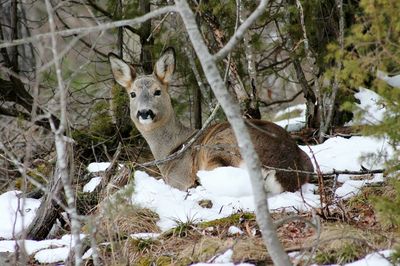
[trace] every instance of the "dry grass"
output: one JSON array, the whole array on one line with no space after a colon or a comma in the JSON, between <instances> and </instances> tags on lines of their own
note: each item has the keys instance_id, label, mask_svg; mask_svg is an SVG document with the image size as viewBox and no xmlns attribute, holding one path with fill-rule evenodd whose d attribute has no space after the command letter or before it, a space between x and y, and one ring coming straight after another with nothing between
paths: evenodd
<instances>
[{"instance_id":1,"label":"dry grass","mask_svg":"<svg viewBox=\"0 0 400 266\"><path fill-rule=\"evenodd\" d=\"M198 262L212 261L219 255L229 249L233 250L233 263L248 262L260 265L272 265L258 229L254 214L241 212L228 217L198 224L196 221L182 222L177 221L176 228L164 233L156 239L134 239L128 236L136 232L160 232L156 224L158 217L154 212L134 206L122 197L122 203L114 204L110 216L104 216L101 221L101 231L110 244L101 248L101 258L105 265L187 265ZM350 262L360 258L373 251L390 248L396 244L396 233L392 230L386 230L376 218L370 199L374 195L381 195L385 188L364 188L357 197L340 203L340 211L343 219L321 219L321 234L317 242L317 230L304 221L312 218L310 213L298 213L299 219L289 219L277 228L280 239L287 251L300 251L307 255L315 248L313 263L341 263ZM244 233L240 235L230 235L227 229L232 225L239 227ZM293 214L283 213L273 213L273 219L278 220L287 218ZM389 188L386 193L394 193Z\"/></svg>"}]
</instances>

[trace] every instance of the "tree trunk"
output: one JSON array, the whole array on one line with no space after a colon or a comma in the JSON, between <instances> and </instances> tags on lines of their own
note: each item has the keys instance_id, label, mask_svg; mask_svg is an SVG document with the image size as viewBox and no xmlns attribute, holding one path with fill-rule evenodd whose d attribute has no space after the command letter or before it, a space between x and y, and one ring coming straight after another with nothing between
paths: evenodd
<instances>
[{"instance_id":1,"label":"tree trunk","mask_svg":"<svg viewBox=\"0 0 400 266\"><path fill-rule=\"evenodd\" d=\"M140 29L139 29L141 45L141 53L140 62L142 63L144 72L148 74L152 73L153 71L152 53L151 50L154 44L154 40L152 36L151 35L151 20L147 20L146 22L142 23ZM148 0L140 0L139 3L139 9L142 15L146 14L150 12L150 1Z\"/></svg>"},{"instance_id":2,"label":"tree trunk","mask_svg":"<svg viewBox=\"0 0 400 266\"><path fill-rule=\"evenodd\" d=\"M27 229L27 239L42 240L46 238L53 226L56 221L60 216L61 210L60 206L56 200L57 197L60 201L64 201L64 197L62 191L62 184L60 174L58 166L54 172L53 180L52 181L51 186L49 186L49 190L44 199L43 199L34 219Z\"/></svg>"},{"instance_id":3,"label":"tree trunk","mask_svg":"<svg viewBox=\"0 0 400 266\"><path fill-rule=\"evenodd\" d=\"M192 89L194 90L193 101L194 109L193 107L194 119L194 125L195 129L201 129L202 127L202 110L201 106L202 96L201 92L200 87L196 86Z\"/></svg>"},{"instance_id":4,"label":"tree trunk","mask_svg":"<svg viewBox=\"0 0 400 266\"><path fill-rule=\"evenodd\" d=\"M313 90L309 84L305 76L301 65L299 61L299 59L295 58L293 60L293 64L296 73L297 79L301 87L304 97L306 100L306 126L309 128L318 128L319 126L318 106L317 101L315 94Z\"/></svg>"},{"instance_id":5,"label":"tree trunk","mask_svg":"<svg viewBox=\"0 0 400 266\"><path fill-rule=\"evenodd\" d=\"M289 258L278 239L268 208L267 195L262 185L263 179L261 173L259 160L244 122L240 114L240 109L234 103L233 99L226 89L224 82L219 73L215 60L212 60L212 56L209 52L198 28L192 11L185 0L176 0L175 2L179 13L182 19L206 76L213 91L225 112L235 134L242 155L247 166L254 195L256 210L256 219L262 233L264 242L275 265L291 265ZM265 8L267 2L264 0L260 4L256 11L260 15ZM231 38L238 38L236 36Z\"/></svg>"},{"instance_id":6,"label":"tree trunk","mask_svg":"<svg viewBox=\"0 0 400 266\"><path fill-rule=\"evenodd\" d=\"M239 74L237 64L231 60L224 58L223 61L229 67L228 78L228 85L232 88L235 95L239 103L244 117L257 119L261 119L261 114L258 107L257 98L255 97L251 97L251 93L248 92L245 87ZM219 23L218 18L212 15L212 11L207 11L206 14L200 14L207 23L210 28L216 43L217 48L221 49L225 43L225 36L224 32L221 28ZM251 89L253 93L253 88L251 88Z\"/></svg>"}]
</instances>

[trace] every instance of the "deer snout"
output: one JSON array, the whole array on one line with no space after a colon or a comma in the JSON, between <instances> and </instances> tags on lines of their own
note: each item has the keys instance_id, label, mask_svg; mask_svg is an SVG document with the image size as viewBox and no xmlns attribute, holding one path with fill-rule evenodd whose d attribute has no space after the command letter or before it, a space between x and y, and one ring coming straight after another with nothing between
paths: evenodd
<instances>
[{"instance_id":1,"label":"deer snout","mask_svg":"<svg viewBox=\"0 0 400 266\"><path fill-rule=\"evenodd\" d=\"M136 115L139 120L148 120L146 121L153 120L155 116L155 115L153 111L149 109L145 109L143 110L139 110Z\"/></svg>"}]
</instances>

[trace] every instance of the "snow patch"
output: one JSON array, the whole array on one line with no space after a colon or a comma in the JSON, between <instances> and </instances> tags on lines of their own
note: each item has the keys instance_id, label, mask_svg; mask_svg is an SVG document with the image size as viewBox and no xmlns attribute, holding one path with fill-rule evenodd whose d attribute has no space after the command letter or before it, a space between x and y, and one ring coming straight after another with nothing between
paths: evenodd
<instances>
[{"instance_id":1,"label":"snow patch","mask_svg":"<svg viewBox=\"0 0 400 266\"><path fill-rule=\"evenodd\" d=\"M104 171L109 167L111 163L109 162L99 162L97 163L90 163L87 168L88 172L99 172Z\"/></svg>"},{"instance_id":2,"label":"snow patch","mask_svg":"<svg viewBox=\"0 0 400 266\"><path fill-rule=\"evenodd\" d=\"M83 192L87 192L89 193L94 191L96 187L100 184L102 177L95 177L91 179L88 183L84 185L83 190Z\"/></svg>"},{"instance_id":3,"label":"snow patch","mask_svg":"<svg viewBox=\"0 0 400 266\"><path fill-rule=\"evenodd\" d=\"M380 96L375 92L371 90L364 88L360 87L358 92L353 95L361 102L357 105L360 110L355 112L364 112L366 113L361 113L361 117L355 121L351 121L346 125L363 124L375 124L381 122L387 109L381 104L380 105L381 100L381 96Z\"/></svg>"},{"instance_id":4,"label":"snow patch","mask_svg":"<svg viewBox=\"0 0 400 266\"><path fill-rule=\"evenodd\" d=\"M382 71L378 70L377 73L377 77L382 80L385 81L386 81L386 83L393 87L400 88L400 75L390 76L386 73Z\"/></svg>"},{"instance_id":5,"label":"snow patch","mask_svg":"<svg viewBox=\"0 0 400 266\"><path fill-rule=\"evenodd\" d=\"M235 226L230 226L228 229L228 234L231 235L235 235L237 234L242 235L243 233L243 231L239 228Z\"/></svg>"},{"instance_id":6,"label":"snow patch","mask_svg":"<svg viewBox=\"0 0 400 266\"><path fill-rule=\"evenodd\" d=\"M184 192L166 185L163 180L156 180L144 172L135 171L135 192L131 200L139 205L153 210L161 217L157 224L163 232L164 231L176 226L176 221L185 222L190 221L195 222L208 221L226 217L239 211L243 211L254 212L254 197L243 192L241 197L234 193L229 196L228 188L237 191L243 186L240 179L235 179L238 183L232 180L228 182L229 186L220 182L219 192L207 190L204 186L199 186L188 191ZM282 209L304 211L309 210L310 206L317 206L319 201L319 196L313 194L313 185L307 184L303 190L303 198L300 192L291 193L287 192L268 198L271 210L283 210ZM201 200L211 200L213 204L211 208L203 208L197 203ZM219 171L228 170L227 176L232 173L231 170L243 173L243 169L238 168L234 170L223 166ZM210 171L212 176L219 178L214 176L215 172ZM232 188L236 184L237 188Z\"/></svg>"},{"instance_id":7,"label":"snow patch","mask_svg":"<svg viewBox=\"0 0 400 266\"><path fill-rule=\"evenodd\" d=\"M62 262L66 260L70 251L70 247L59 247L61 248L57 248L41 250L35 254L34 258L40 263L51 263Z\"/></svg>"},{"instance_id":8,"label":"snow patch","mask_svg":"<svg viewBox=\"0 0 400 266\"><path fill-rule=\"evenodd\" d=\"M337 188L335 193L335 197L345 199L349 198L353 196L357 195L361 188L368 184L382 182L384 181L383 174L375 174L373 178L369 180L352 180L348 178L346 181L343 177L337 180L345 181L344 182L341 187Z\"/></svg>"},{"instance_id":9,"label":"snow patch","mask_svg":"<svg viewBox=\"0 0 400 266\"><path fill-rule=\"evenodd\" d=\"M383 167L385 159L390 157L393 153L393 150L386 139L381 138L353 136L349 139L341 137L334 137L329 139L322 144L313 146L299 146L303 151L307 153L310 158L313 158L313 153L314 154L322 172L332 171L334 169L359 171L361 167L361 163L366 169L375 169ZM374 154L369 160L360 161L360 157L370 155L368 154ZM313 159L312 160L314 167L316 167ZM312 153L310 150L311 147Z\"/></svg>"},{"instance_id":10,"label":"snow patch","mask_svg":"<svg viewBox=\"0 0 400 266\"><path fill-rule=\"evenodd\" d=\"M228 250L224 252L224 253L220 255L216 258L215 258L214 262L217 263L227 263L231 262L233 253L233 250L232 249L228 249Z\"/></svg>"},{"instance_id":11,"label":"snow patch","mask_svg":"<svg viewBox=\"0 0 400 266\"><path fill-rule=\"evenodd\" d=\"M393 250L385 250L383 251L375 252L368 255L363 259L356 261L352 263L345 264L345 266L369 266L374 265L385 266L389 266L394 265L386 258L390 257L393 252Z\"/></svg>"},{"instance_id":12,"label":"snow patch","mask_svg":"<svg viewBox=\"0 0 400 266\"><path fill-rule=\"evenodd\" d=\"M197 176L198 176L203 187L209 192L217 196L223 196L238 197L254 195L252 189L249 176L247 170L240 168L228 166L229 167L220 167L210 171L201 170L197 172Z\"/></svg>"},{"instance_id":13,"label":"snow patch","mask_svg":"<svg viewBox=\"0 0 400 266\"><path fill-rule=\"evenodd\" d=\"M129 236L135 239L146 239L144 240L151 239L156 239L161 235L158 233L134 233L136 234L132 234Z\"/></svg>"},{"instance_id":14,"label":"snow patch","mask_svg":"<svg viewBox=\"0 0 400 266\"><path fill-rule=\"evenodd\" d=\"M18 198L18 194L22 192L14 190L6 192L0 195L0 211L1 217L0 236L1 238L10 239L14 236L19 234L23 230L28 227L35 217L36 211L40 205L40 200L36 199L29 198L25 198L24 202L22 198ZM23 220L22 217L21 212L23 215Z\"/></svg>"},{"instance_id":15,"label":"snow patch","mask_svg":"<svg viewBox=\"0 0 400 266\"><path fill-rule=\"evenodd\" d=\"M282 115L288 114L298 109L301 113L297 116L291 117L290 116L287 118L282 120L276 121L274 121L274 123L282 127L288 131L288 132L297 131L298 131L305 127L305 123L306 119L305 120L306 105L304 104L298 104L300 105L291 106L283 110L279 111L275 114L275 117L284 116Z\"/></svg>"}]
</instances>

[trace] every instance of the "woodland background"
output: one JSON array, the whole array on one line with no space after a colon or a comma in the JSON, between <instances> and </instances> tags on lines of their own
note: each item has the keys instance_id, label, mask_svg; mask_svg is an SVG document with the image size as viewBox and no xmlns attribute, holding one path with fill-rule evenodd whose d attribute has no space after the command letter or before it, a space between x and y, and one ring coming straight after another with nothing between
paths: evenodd
<instances>
[{"instance_id":1,"label":"woodland background","mask_svg":"<svg viewBox=\"0 0 400 266\"><path fill-rule=\"evenodd\" d=\"M0 6L0 192L18 188L27 197L42 198L43 205L35 220L24 233L24 237L31 239L45 239L56 221L61 219L61 213L68 208L70 222L62 222L63 230L78 230L84 223L80 217L93 214L98 203L111 194L108 182L118 187L129 182L132 169L139 168L152 159L146 143L130 121L126 92L113 81L106 54L113 52L130 62L142 73L151 73L155 61L164 49L170 46L175 48L177 56L177 68L174 81L170 89L176 112L186 125L199 129L213 111L218 102L205 76L182 19L175 10L149 16L147 20L128 21L173 5L172 1L77 0L67 1L29 1L3 0ZM218 55L217 66L228 90L235 98L243 117L276 121L299 115L297 108L283 117L276 117L277 111L306 102L306 123L301 127L289 129L299 144L318 144L335 135L349 136L367 134L389 137L394 150L398 149L400 121L400 90L387 81L400 73L400 3L395 0L266 0L262 13L242 35L237 31L259 4L259 1L220 1L193 0L187 1L210 54ZM388 110L382 121L374 121L362 126L349 126L347 122L365 113L356 109L357 100L354 96L361 86L373 89L383 98L380 103ZM95 196L81 194L75 190L89 179L86 169L89 162L113 162ZM393 180L384 184L391 188L393 201L378 197L370 211L390 210L390 229L398 233L400 214L390 203L400 199L399 183L395 174ZM399 157L396 153L387 163L384 173L398 173ZM241 35L234 48L221 55L220 52L233 37ZM117 162L130 162L123 172L116 169ZM226 117L220 109L213 121L222 121Z\"/></svg>"}]
</instances>

